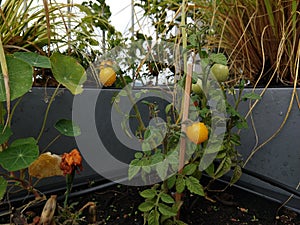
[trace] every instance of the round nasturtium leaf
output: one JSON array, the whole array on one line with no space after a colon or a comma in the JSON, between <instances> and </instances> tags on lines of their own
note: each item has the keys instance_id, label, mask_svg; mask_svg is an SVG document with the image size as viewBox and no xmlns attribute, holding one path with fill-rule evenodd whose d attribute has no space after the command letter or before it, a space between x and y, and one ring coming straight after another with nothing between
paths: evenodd
<instances>
[{"instance_id":1,"label":"round nasturtium leaf","mask_svg":"<svg viewBox=\"0 0 300 225\"><path fill-rule=\"evenodd\" d=\"M28 63L29 64L34 67L47 68L51 68L51 63L49 58L47 57L34 52L15 52L13 55L17 58L23 61Z\"/></svg>"},{"instance_id":2,"label":"round nasturtium leaf","mask_svg":"<svg viewBox=\"0 0 300 225\"><path fill-rule=\"evenodd\" d=\"M15 171L27 168L30 164L38 158L39 154L39 149L37 143L37 142L34 138L30 137L31 138L19 139L14 141L8 148L1 152L0 153L0 163L2 167L8 171Z\"/></svg>"},{"instance_id":3,"label":"round nasturtium leaf","mask_svg":"<svg viewBox=\"0 0 300 225\"><path fill-rule=\"evenodd\" d=\"M72 137L79 136L81 133L80 127L79 126L74 124L71 120L64 119L60 119L62 120L57 121L55 125L54 126L60 133L66 136L70 136Z\"/></svg>"},{"instance_id":4,"label":"round nasturtium leaf","mask_svg":"<svg viewBox=\"0 0 300 225\"><path fill-rule=\"evenodd\" d=\"M7 65L9 76L10 96L10 100L13 100L25 94L26 93L31 89L33 81L32 77L33 75L33 67L31 66L27 63L23 61L12 56L6 56ZM0 101L2 102L6 101L6 95L4 81L2 70L0 70Z\"/></svg>"},{"instance_id":5,"label":"round nasturtium leaf","mask_svg":"<svg viewBox=\"0 0 300 225\"><path fill-rule=\"evenodd\" d=\"M0 124L0 135L1 133L0 138L0 145L6 142L12 134L12 132L10 128L9 127L5 127L5 129L4 131L4 126Z\"/></svg>"},{"instance_id":6,"label":"round nasturtium leaf","mask_svg":"<svg viewBox=\"0 0 300 225\"><path fill-rule=\"evenodd\" d=\"M86 75L85 70L75 59L69 56L66 56L56 52L55 51L50 58L52 70L54 76L56 80L67 88L74 95L82 93L83 90L82 85L86 80L87 79Z\"/></svg>"},{"instance_id":7,"label":"round nasturtium leaf","mask_svg":"<svg viewBox=\"0 0 300 225\"><path fill-rule=\"evenodd\" d=\"M6 191L7 185L7 180L5 180L1 175L0 180L0 199L1 201Z\"/></svg>"}]
</instances>

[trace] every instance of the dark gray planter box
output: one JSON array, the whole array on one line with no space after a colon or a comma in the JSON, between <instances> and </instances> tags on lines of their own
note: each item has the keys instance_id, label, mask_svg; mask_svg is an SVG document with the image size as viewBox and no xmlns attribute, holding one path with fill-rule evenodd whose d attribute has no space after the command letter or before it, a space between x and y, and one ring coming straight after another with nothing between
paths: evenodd
<instances>
[{"instance_id":1,"label":"dark gray planter box","mask_svg":"<svg viewBox=\"0 0 300 225\"><path fill-rule=\"evenodd\" d=\"M280 132L271 140L257 151L245 166L246 169L271 178L295 189L300 181L300 115L299 104L298 106L295 98L290 113L290 114ZM290 102L293 90L292 88L269 88L255 107L252 113L252 124L250 116L248 119L249 128L241 132L241 141L242 145L238 148L243 156L245 161L253 150L261 145L273 135L280 127L285 118ZM237 183L249 190L259 193L270 198L285 202L290 194L265 182L259 180L245 174L243 174L241 180ZM300 211L300 198L294 196L288 205ZM244 116L249 110L249 102L241 104L240 111ZM264 89L257 89L255 93L261 93ZM297 89L298 97L300 93L300 89ZM257 134L258 139L256 140L255 129Z\"/></svg>"},{"instance_id":2,"label":"dark gray planter box","mask_svg":"<svg viewBox=\"0 0 300 225\"><path fill-rule=\"evenodd\" d=\"M107 168L103 172L113 180L119 179L127 174L126 165L133 157L134 151L118 141L111 124L111 100L118 90L101 90L100 94L98 89L85 89L83 94L78 97L83 98L79 108L74 113L73 96L66 90L62 89L56 98L50 111L45 132L40 141L41 151L58 133L53 126L60 118L72 119L82 128L82 135L77 138L63 137L57 141L47 150L57 154L67 152L76 147L82 152L85 159L83 165L84 169L81 174L76 176L76 182L85 182L92 179L105 179L88 164L108 163L101 168ZM253 156L246 166L248 170L267 176L287 185L296 188L300 179L300 153L299 149L300 143L299 129L300 125L300 112L295 100L291 113L285 125L280 133ZM269 88L253 111L253 118L258 137L258 146L268 139L279 127L284 118L287 111L292 91L290 88L283 88L275 89ZM12 125L13 132L16 138L22 137L37 136L41 126L47 103L54 89L35 88L22 99L21 104L17 107ZM247 175L243 174L237 185L248 190L279 201L285 201L290 194L280 189ZM255 135L251 123L249 119L249 129L241 131L241 138L242 146L238 147L245 160L256 144ZM99 158L99 153L94 157L89 151L101 152L104 148L109 149L109 154L125 164L112 165L104 158ZM49 189L49 185L64 186L64 177L44 179L39 184L41 188ZM299 210L300 198L294 197L287 205ZM148 110L145 105L139 104L143 116L148 120ZM242 104L240 108L241 113L244 114L249 110L248 102ZM100 145L94 141L93 135L99 135L103 141ZM155 99L161 106L161 113L166 102ZM93 128L89 126L90 121L97 123ZM81 146L89 146L82 150ZM131 127L137 127L132 122ZM257 89L258 94L263 90ZM91 104L96 106L90 108Z\"/></svg>"}]
</instances>

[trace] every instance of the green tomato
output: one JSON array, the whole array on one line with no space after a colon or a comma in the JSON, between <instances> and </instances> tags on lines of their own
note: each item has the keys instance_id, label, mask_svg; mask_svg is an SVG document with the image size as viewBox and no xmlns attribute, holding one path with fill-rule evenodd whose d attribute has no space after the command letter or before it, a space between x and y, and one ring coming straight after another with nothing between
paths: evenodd
<instances>
[{"instance_id":1,"label":"green tomato","mask_svg":"<svg viewBox=\"0 0 300 225\"><path fill-rule=\"evenodd\" d=\"M201 94L202 90L199 84L195 83L197 84L192 84L192 89L193 93L197 94Z\"/></svg>"},{"instance_id":2,"label":"green tomato","mask_svg":"<svg viewBox=\"0 0 300 225\"><path fill-rule=\"evenodd\" d=\"M229 75L229 70L228 66L220 64L215 64L211 67L211 71L213 75L214 75L218 82L223 82L227 80Z\"/></svg>"},{"instance_id":3,"label":"green tomato","mask_svg":"<svg viewBox=\"0 0 300 225\"><path fill-rule=\"evenodd\" d=\"M196 85L197 83L200 87L201 89L202 87L202 80L200 79L198 79Z\"/></svg>"}]
</instances>

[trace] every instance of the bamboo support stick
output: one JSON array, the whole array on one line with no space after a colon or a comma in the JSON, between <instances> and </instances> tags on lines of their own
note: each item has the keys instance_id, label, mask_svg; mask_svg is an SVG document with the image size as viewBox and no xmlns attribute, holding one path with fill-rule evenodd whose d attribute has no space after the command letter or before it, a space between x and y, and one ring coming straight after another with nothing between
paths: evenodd
<instances>
[{"instance_id":1,"label":"bamboo support stick","mask_svg":"<svg viewBox=\"0 0 300 225\"><path fill-rule=\"evenodd\" d=\"M182 121L181 132L184 133L186 132L186 123L184 123L188 120L189 108L190 100L190 96L192 77L192 72L193 68L192 64L188 64L186 78L183 103L182 104ZM181 135L180 143L179 162L178 170L178 174L182 174L182 172L185 162L186 141L186 138L182 136ZM180 193L176 193L175 198L176 202L180 202L181 200L181 195Z\"/></svg>"}]
</instances>

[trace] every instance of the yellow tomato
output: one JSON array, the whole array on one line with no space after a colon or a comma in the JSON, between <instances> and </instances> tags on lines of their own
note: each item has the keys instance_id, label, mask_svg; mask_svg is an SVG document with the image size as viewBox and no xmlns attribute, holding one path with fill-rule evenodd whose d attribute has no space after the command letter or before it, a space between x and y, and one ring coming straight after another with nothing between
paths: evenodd
<instances>
[{"instance_id":1,"label":"yellow tomato","mask_svg":"<svg viewBox=\"0 0 300 225\"><path fill-rule=\"evenodd\" d=\"M106 68L101 69L99 75L99 79L100 81L105 87L112 86L116 80L116 72L112 69L114 68L108 67L104 67Z\"/></svg>"},{"instance_id":2,"label":"yellow tomato","mask_svg":"<svg viewBox=\"0 0 300 225\"><path fill-rule=\"evenodd\" d=\"M196 122L188 126L186 130L186 134L189 139L190 140L196 144L200 144L204 142L208 139L208 130L205 124L201 122Z\"/></svg>"}]
</instances>

